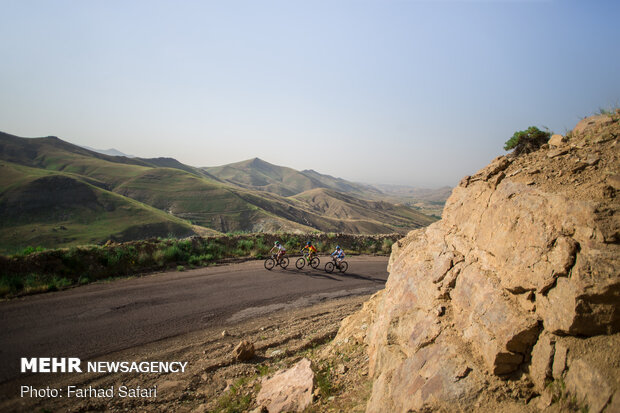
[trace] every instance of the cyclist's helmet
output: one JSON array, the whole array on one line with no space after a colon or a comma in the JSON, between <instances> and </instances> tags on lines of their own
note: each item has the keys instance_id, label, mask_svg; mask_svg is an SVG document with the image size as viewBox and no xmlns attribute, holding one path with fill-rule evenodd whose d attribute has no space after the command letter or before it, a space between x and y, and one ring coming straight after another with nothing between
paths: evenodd
<instances>
[{"instance_id":1,"label":"cyclist's helmet","mask_svg":"<svg viewBox=\"0 0 620 413\"><path fill-rule=\"evenodd\" d=\"M306 244L306 246L310 246L311 244L311 243L309 240Z\"/></svg>"},{"instance_id":2,"label":"cyclist's helmet","mask_svg":"<svg viewBox=\"0 0 620 413\"><path fill-rule=\"evenodd\" d=\"M337 250L341 249L339 245L337 246L336 247Z\"/></svg>"},{"instance_id":3,"label":"cyclist's helmet","mask_svg":"<svg viewBox=\"0 0 620 413\"><path fill-rule=\"evenodd\" d=\"M280 245L279 241L275 241L274 245L276 245L274 246Z\"/></svg>"}]
</instances>

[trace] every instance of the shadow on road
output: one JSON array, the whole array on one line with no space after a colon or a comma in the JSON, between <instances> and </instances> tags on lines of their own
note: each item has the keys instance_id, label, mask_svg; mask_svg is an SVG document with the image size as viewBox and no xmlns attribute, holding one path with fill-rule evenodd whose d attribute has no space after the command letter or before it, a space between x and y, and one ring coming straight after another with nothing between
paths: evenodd
<instances>
[{"instance_id":1,"label":"shadow on road","mask_svg":"<svg viewBox=\"0 0 620 413\"><path fill-rule=\"evenodd\" d=\"M344 277L348 277L365 280L371 281L371 282L379 284L384 284L388 281L385 279L375 278L361 275L354 273L350 272L346 272L346 273L340 275Z\"/></svg>"},{"instance_id":2,"label":"shadow on road","mask_svg":"<svg viewBox=\"0 0 620 413\"><path fill-rule=\"evenodd\" d=\"M334 277L318 269L316 270L305 270L301 269L303 270L296 270L295 272L301 275L303 275L315 278L326 278L335 281L342 282L343 280Z\"/></svg>"},{"instance_id":3,"label":"shadow on road","mask_svg":"<svg viewBox=\"0 0 620 413\"><path fill-rule=\"evenodd\" d=\"M305 269L299 270L289 269L286 271L294 272L299 274L315 278L325 278L336 281L342 282L343 280L334 276L348 277L363 280L369 281L376 284L385 284L387 280L384 279L361 275L353 272L339 273L341 272L335 272L331 275L323 270L319 269L311 270Z\"/></svg>"}]
</instances>

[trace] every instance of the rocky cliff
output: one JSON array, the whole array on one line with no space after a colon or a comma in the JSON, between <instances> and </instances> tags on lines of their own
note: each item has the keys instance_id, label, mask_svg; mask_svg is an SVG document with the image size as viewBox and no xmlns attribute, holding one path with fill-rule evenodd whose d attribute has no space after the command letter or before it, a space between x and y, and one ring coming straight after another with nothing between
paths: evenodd
<instances>
[{"instance_id":1,"label":"rocky cliff","mask_svg":"<svg viewBox=\"0 0 620 413\"><path fill-rule=\"evenodd\" d=\"M394 246L389 267L390 275L386 288L371 299L360 312L344 320L334 344L356 340L367 344L373 387L367 412L444 410L521 411L586 409L590 412L620 412L620 260L618 198L620 187L620 112L583 119L566 137L556 135L539 150L525 155L500 157L474 175L464 178L448 200L441 220L424 229L412 231Z\"/></svg>"}]
</instances>

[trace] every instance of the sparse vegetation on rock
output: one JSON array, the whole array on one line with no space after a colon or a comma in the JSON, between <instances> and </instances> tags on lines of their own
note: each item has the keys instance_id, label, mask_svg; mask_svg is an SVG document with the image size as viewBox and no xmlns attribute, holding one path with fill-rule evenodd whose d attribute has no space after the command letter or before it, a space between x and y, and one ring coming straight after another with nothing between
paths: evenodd
<instances>
[{"instance_id":1,"label":"sparse vegetation on rock","mask_svg":"<svg viewBox=\"0 0 620 413\"><path fill-rule=\"evenodd\" d=\"M504 150L510 151L514 149L513 154L515 155L519 155L532 152L537 150L548 141L551 135L550 131L542 131L534 126L530 126L528 129L515 132L511 138L505 143Z\"/></svg>"}]
</instances>

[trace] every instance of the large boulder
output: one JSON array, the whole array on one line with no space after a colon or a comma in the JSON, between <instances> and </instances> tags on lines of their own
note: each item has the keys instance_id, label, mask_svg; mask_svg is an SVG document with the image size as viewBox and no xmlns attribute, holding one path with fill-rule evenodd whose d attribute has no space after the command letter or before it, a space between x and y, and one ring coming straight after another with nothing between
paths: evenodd
<instances>
[{"instance_id":1,"label":"large boulder","mask_svg":"<svg viewBox=\"0 0 620 413\"><path fill-rule=\"evenodd\" d=\"M309 359L304 358L289 369L278 372L273 377L263 379L260 392L257 396L257 403L267 409L269 413L290 412L299 412L303 411L312 403L314 380L314 374L311 368L311 363Z\"/></svg>"},{"instance_id":2,"label":"large boulder","mask_svg":"<svg viewBox=\"0 0 620 413\"><path fill-rule=\"evenodd\" d=\"M620 175L620 115L600 116L583 120L561 143L561 151L550 156L549 146L527 155L500 157L474 175L464 178L448 200L441 220L424 229L413 231L394 245L388 268L390 274L385 290L373 297L360 314L350 317L336 338L339 342L351 337L368 345L369 372L375 380L367 411L419 411L428 409L467 410L485 405L493 409L502 403L515 403L523 409L531 408L526 402L545 392L551 381L565 382L574 400L597 411L607 411L620 402L620 369L599 365L596 371L580 372L588 353L588 344L601 337L613 343L620 331L620 227L616 186L609 184L611 178ZM586 393L597 386L605 393L596 398ZM580 345L587 350L575 351Z\"/></svg>"},{"instance_id":3,"label":"large boulder","mask_svg":"<svg viewBox=\"0 0 620 413\"><path fill-rule=\"evenodd\" d=\"M246 361L250 360L255 357L255 349L254 344L246 340L242 340L233 350L233 359L237 361Z\"/></svg>"}]
</instances>

